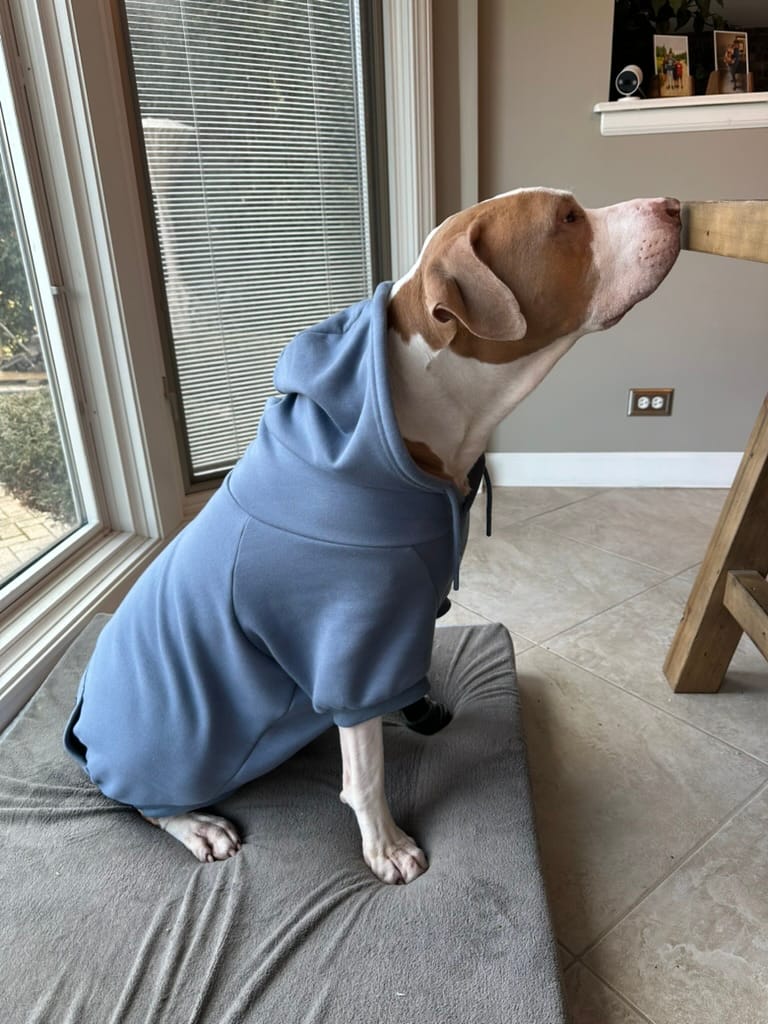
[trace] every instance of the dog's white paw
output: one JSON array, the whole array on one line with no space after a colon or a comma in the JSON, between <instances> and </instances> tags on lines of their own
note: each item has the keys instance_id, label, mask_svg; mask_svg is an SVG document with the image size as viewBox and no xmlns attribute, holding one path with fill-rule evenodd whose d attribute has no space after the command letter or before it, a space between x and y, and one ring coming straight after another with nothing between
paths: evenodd
<instances>
[{"instance_id":1,"label":"dog's white paw","mask_svg":"<svg viewBox=\"0 0 768 1024\"><path fill-rule=\"evenodd\" d=\"M365 861L376 876L383 882L390 884L407 884L424 873L429 868L426 856L413 839L395 825L381 841L364 845L363 854Z\"/></svg>"},{"instance_id":2,"label":"dog's white paw","mask_svg":"<svg viewBox=\"0 0 768 1024\"><path fill-rule=\"evenodd\" d=\"M235 855L241 849L241 841L233 825L227 820L221 817L196 811L170 817L152 818L146 819L161 828L180 841L201 862L212 862L216 860L224 860Z\"/></svg>"}]
</instances>

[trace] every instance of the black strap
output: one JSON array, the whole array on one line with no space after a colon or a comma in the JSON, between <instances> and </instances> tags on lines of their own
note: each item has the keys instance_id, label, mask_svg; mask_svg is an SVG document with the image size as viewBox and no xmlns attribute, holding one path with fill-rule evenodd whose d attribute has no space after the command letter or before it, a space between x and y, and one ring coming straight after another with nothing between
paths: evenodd
<instances>
[{"instance_id":1,"label":"black strap","mask_svg":"<svg viewBox=\"0 0 768 1024\"><path fill-rule=\"evenodd\" d=\"M483 478L486 488L486 537L492 537L492 513L493 501L492 482L484 461L483 468Z\"/></svg>"}]
</instances>

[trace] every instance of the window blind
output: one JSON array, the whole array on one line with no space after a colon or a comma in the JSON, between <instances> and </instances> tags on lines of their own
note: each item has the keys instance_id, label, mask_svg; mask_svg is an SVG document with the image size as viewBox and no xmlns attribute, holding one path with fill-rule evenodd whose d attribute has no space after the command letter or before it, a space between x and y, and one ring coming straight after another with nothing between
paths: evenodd
<instances>
[{"instance_id":1,"label":"window blind","mask_svg":"<svg viewBox=\"0 0 768 1024\"><path fill-rule=\"evenodd\" d=\"M192 480L221 474L235 462L255 434L265 402L273 392L272 375L279 352L296 332L371 293L372 275L361 44L356 5L348 0L124 0L165 284L175 364Z\"/></svg>"}]
</instances>

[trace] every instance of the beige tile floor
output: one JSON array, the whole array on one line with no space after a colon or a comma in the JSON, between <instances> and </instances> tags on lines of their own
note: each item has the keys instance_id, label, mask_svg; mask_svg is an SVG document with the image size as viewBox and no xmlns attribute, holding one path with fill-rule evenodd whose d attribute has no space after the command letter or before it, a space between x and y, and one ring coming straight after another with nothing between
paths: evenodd
<instances>
[{"instance_id":1,"label":"beige tile floor","mask_svg":"<svg viewBox=\"0 0 768 1024\"><path fill-rule=\"evenodd\" d=\"M553 919L563 958L565 988L574 1024L768 1024L768 666L747 639L742 641L721 692L715 695L673 695L661 671L664 658L724 498L720 490L495 489L494 538L484 538L478 514L461 570L462 587L444 624L502 620L514 637L543 867Z\"/></svg>"}]
</instances>

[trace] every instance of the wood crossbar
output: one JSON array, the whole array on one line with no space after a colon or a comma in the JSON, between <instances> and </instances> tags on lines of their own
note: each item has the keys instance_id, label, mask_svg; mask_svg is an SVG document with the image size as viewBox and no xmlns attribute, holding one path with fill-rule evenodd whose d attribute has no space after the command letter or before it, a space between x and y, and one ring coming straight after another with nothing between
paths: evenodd
<instances>
[{"instance_id":1,"label":"wood crossbar","mask_svg":"<svg viewBox=\"0 0 768 1024\"><path fill-rule=\"evenodd\" d=\"M724 605L739 625L747 634L764 657L768 659L768 583L759 573L752 571L730 571L727 578L724 596Z\"/></svg>"},{"instance_id":2,"label":"wood crossbar","mask_svg":"<svg viewBox=\"0 0 768 1024\"><path fill-rule=\"evenodd\" d=\"M681 217L682 223L681 247L686 250L731 257L753 261L768 262L768 201L689 201L682 203Z\"/></svg>"}]
</instances>

